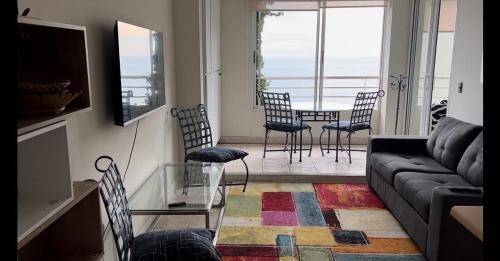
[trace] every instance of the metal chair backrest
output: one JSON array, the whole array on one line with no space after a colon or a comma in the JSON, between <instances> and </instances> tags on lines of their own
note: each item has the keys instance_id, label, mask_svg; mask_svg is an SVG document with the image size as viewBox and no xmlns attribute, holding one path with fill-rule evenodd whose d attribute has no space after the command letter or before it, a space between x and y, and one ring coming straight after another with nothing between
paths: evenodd
<instances>
[{"instance_id":1,"label":"metal chair backrest","mask_svg":"<svg viewBox=\"0 0 500 261\"><path fill-rule=\"evenodd\" d=\"M171 111L172 116L177 118L179 123L183 139L185 151L185 156L187 156L189 150L206 145L213 146L212 141L212 133L207 114L206 109L203 104L199 104L199 105L193 108L189 108L183 109L172 108Z\"/></svg>"},{"instance_id":2,"label":"metal chair backrest","mask_svg":"<svg viewBox=\"0 0 500 261\"><path fill-rule=\"evenodd\" d=\"M101 197L105 206L117 249L118 255L120 261L128 261L130 256L130 249L134 237L133 232L131 214L128 205L125 188L124 188L120 174L116 165L112 158L108 156L100 156L95 162L95 168L100 172L104 174L99 184L99 188ZM99 168L98 164L101 159L111 160L108 167L104 169Z\"/></svg>"},{"instance_id":3,"label":"metal chair backrest","mask_svg":"<svg viewBox=\"0 0 500 261\"><path fill-rule=\"evenodd\" d=\"M358 92L351 115L350 124L351 126L357 124L368 124L370 127L371 119L374 107L375 106L377 97L381 97L384 95L383 91L379 91L375 92Z\"/></svg>"},{"instance_id":4,"label":"metal chair backrest","mask_svg":"<svg viewBox=\"0 0 500 261\"><path fill-rule=\"evenodd\" d=\"M290 96L288 92L284 93L279 93L267 92L259 91L258 95L262 100L263 105L265 110L265 117L266 123L273 123L292 124L293 120L291 105Z\"/></svg>"}]
</instances>

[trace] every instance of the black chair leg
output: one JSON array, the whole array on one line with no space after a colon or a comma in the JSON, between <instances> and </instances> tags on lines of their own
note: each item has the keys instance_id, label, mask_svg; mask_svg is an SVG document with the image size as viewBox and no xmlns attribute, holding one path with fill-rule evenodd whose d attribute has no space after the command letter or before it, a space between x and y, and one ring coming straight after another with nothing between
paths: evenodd
<instances>
[{"instance_id":1,"label":"black chair leg","mask_svg":"<svg viewBox=\"0 0 500 261\"><path fill-rule=\"evenodd\" d=\"M263 158L265 158L265 156L267 148L267 142L269 130L266 128L265 133L265 142L264 149Z\"/></svg>"},{"instance_id":2,"label":"black chair leg","mask_svg":"<svg viewBox=\"0 0 500 261\"><path fill-rule=\"evenodd\" d=\"M188 169L186 164L184 164L184 179L183 190L182 194L185 195L187 195L188 191L188 181L189 183L188 176ZM185 157L184 162L185 163L189 162L188 161Z\"/></svg>"},{"instance_id":3,"label":"black chair leg","mask_svg":"<svg viewBox=\"0 0 500 261\"><path fill-rule=\"evenodd\" d=\"M246 175L244 187L242 192L245 192L249 177L249 172L247 164L242 157L241 161L244 163L246 170Z\"/></svg>"},{"instance_id":4,"label":"black chair leg","mask_svg":"<svg viewBox=\"0 0 500 261\"><path fill-rule=\"evenodd\" d=\"M288 140L289 133L286 133L285 144L283 151L286 151L287 150Z\"/></svg>"},{"instance_id":5,"label":"black chair leg","mask_svg":"<svg viewBox=\"0 0 500 261\"><path fill-rule=\"evenodd\" d=\"M332 130L328 129L328 145L326 151L326 153L330 153L330 135L331 131Z\"/></svg>"},{"instance_id":6,"label":"black chair leg","mask_svg":"<svg viewBox=\"0 0 500 261\"><path fill-rule=\"evenodd\" d=\"M330 143L331 131L329 128L328 133L328 140L327 153L330 153Z\"/></svg>"},{"instance_id":7,"label":"black chair leg","mask_svg":"<svg viewBox=\"0 0 500 261\"><path fill-rule=\"evenodd\" d=\"M294 137L294 153L297 153L297 135L295 132Z\"/></svg>"},{"instance_id":8,"label":"black chair leg","mask_svg":"<svg viewBox=\"0 0 500 261\"><path fill-rule=\"evenodd\" d=\"M312 128L309 128L310 138L310 142L309 157L310 157L312 152L313 142Z\"/></svg>"},{"instance_id":9,"label":"black chair leg","mask_svg":"<svg viewBox=\"0 0 500 261\"><path fill-rule=\"evenodd\" d=\"M290 155L290 159L289 161L291 165L292 163L292 159L294 144L293 145L294 136L296 136L295 133L292 132L291 135L291 140Z\"/></svg>"},{"instance_id":10,"label":"black chair leg","mask_svg":"<svg viewBox=\"0 0 500 261\"><path fill-rule=\"evenodd\" d=\"M351 134L353 133L349 132L348 135L348 151L349 159L349 163L352 163L351 158Z\"/></svg>"},{"instance_id":11,"label":"black chair leg","mask_svg":"<svg viewBox=\"0 0 500 261\"><path fill-rule=\"evenodd\" d=\"M322 155L323 156L324 156L322 142L322 136L325 131L324 127L321 133L319 138L320 148Z\"/></svg>"},{"instance_id":12,"label":"black chair leg","mask_svg":"<svg viewBox=\"0 0 500 261\"><path fill-rule=\"evenodd\" d=\"M370 126L368 130L369 130L369 135L373 134L372 133L372 128Z\"/></svg>"}]
</instances>

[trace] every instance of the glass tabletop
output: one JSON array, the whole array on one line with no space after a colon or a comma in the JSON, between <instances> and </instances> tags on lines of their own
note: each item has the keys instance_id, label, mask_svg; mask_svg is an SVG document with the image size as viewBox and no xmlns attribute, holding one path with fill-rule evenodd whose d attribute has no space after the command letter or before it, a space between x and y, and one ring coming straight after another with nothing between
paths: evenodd
<instances>
[{"instance_id":1,"label":"glass tabletop","mask_svg":"<svg viewBox=\"0 0 500 261\"><path fill-rule=\"evenodd\" d=\"M321 107L317 106L319 105L314 106L314 102L296 102L291 104L291 108L294 110L309 111L345 111L354 109L352 104L338 103L323 103Z\"/></svg>"},{"instance_id":2,"label":"glass tabletop","mask_svg":"<svg viewBox=\"0 0 500 261\"><path fill-rule=\"evenodd\" d=\"M170 164L165 164L159 167L146 179L129 199L129 207L132 214L140 212L145 215L148 211L166 213L180 211L209 211L212 206L219 184L223 174L224 167L224 163L174 163ZM169 204L182 202L186 205L176 206L169 206Z\"/></svg>"}]
</instances>

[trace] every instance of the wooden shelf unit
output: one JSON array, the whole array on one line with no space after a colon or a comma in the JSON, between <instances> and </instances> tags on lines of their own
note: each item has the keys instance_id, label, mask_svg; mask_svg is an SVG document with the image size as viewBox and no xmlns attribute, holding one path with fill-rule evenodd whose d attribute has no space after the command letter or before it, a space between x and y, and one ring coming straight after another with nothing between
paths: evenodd
<instances>
[{"instance_id":1,"label":"wooden shelf unit","mask_svg":"<svg viewBox=\"0 0 500 261\"><path fill-rule=\"evenodd\" d=\"M66 205L41 224L27 237L18 243L18 261L29 260L98 260L103 256L102 227L100 215L98 184L96 181L78 181L73 183L74 191L74 198Z\"/></svg>"},{"instance_id":2,"label":"wooden shelf unit","mask_svg":"<svg viewBox=\"0 0 500 261\"><path fill-rule=\"evenodd\" d=\"M82 91L81 95L66 106L65 110L58 114L44 115L18 115L17 122L18 129L17 148L17 196L18 200L17 239L18 261L33 260L101 260L103 255L103 238L98 185L96 181L73 181L71 177L71 167L70 152L68 147L66 119L91 110L91 101L85 27L45 21L26 17L18 17L17 32L17 64L18 80L30 83L54 83L66 80L70 80L69 91ZM24 104L18 100L18 110Z\"/></svg>"},{"instance_id":3,"label":"wooden shelf unit","mask_svg":"<svg viewBox=\"0 0 500 261\"><path fill-rule=\"evenodd\" d=\"M39 81L43 83L56 82L64 80L70 80L69 89L83 91L81 95L67 105L65 110L57 114L37 115L18 115L18 135L26 133L41 128L83 112L90 111L92 107L91 100L87 49L86 30L84 26L72 25L45 21L38 19L23 17L18 17L17 30L17 61L16 65L19 81ZM18 101L18 107L22 108L23 104Z\"/></svg>"},{"instance_id":4,"label":"wooden shelf unit","mask_svg":"<svg viewBox=\"0 0 500 261\"><path fill-rule=\"evenodd\" d=\"M18 136L17 147L17 180L18 216L17 229L18 242L22 241L38 227L58 211L68 204L73 198L73 191L70 174L71 170L67 140L66 120L20 136Z\"/></svg>"}]
</instances>

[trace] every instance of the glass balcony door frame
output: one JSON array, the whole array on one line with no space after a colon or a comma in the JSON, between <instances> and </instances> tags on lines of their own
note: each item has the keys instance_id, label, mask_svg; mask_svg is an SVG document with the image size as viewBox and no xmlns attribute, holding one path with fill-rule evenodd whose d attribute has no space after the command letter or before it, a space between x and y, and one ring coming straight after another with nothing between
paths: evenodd
<instances>
[{"instance_id":1,"label":"glass balcony door frame","mask_svg":"<svg viewBox=\"0 0 500 261\"><path fill-rule=\"evenodd\" d=\"M427 54L420 54L422 56L416 57L419 53L417 48L421 48L421 46L417 46L418 40L424 34L419 32L419 26L424 24L418 22L425 13L425 9L421 10L425 0L414 0L412 31L408 71L408 89L406 103L406 110L404 134L410 134L411 123L412 105L413 99L418 99L418 90L416 97L413 97L412 91L414 88L418 89L418 82L417 80L420 75L417 70L420 60L418 59L424 55L426 55L426 64L423 93L422 108L420 118L419 135L424 136L429 135L430 125L430 113L432 101L432 97L434 82L434 78L436 54L438 34L439 16L440 12L441 0L431 0L431 6L429 28L429 35L427 43L422 42L422 45L427 44Z\"/></svg>"},{"instance_id":2,"label":"glass balcony door frame","mask_svg":"<svg viewBox=\"0 0 500 261\"><path fill-rule=\"evenodd\" d=\"M326 1L322 0L318 9L316 10L307 9L301 10L300 9L286 10L273 9L273 11L280 12L295 11L316 12L317 23L316 24L316 43L314 77L314 92L313 96L314 106L322 107L324 83L324 80L335 79L343 79L346 77L338 76L324 77L324 68L326 28L326 11L330 8L363 8L363 6L328 7ZM256 70L257 34L257 20L258 12L253 12L250 16L251 31L250 29L251 37L250 56L252 60L251 72L252 80L252 109L258 109L262 106L257 105L256 85L258 81ZM384 47L383 36L381 39L381 58L379 72L382 68L383 56L382 51ZM366 88L366 80L373 79L370 75L369 77L354 77L356 79L364 79ZM376 78L379 80L379 89L380 89L382 76L380 75ZM291 78L304 79L304 77L286 77ZM385 9L384 11L384 20L385 22ZM384 22L381 26L385 26ZM274 77L266 77L270 79ZM349 77L348 79L352 79L353 77ZM381 99L377 102L380 103Z\"/></svg>"},{"instance_id":3,"label":"glass balcony door frame","mask_svg":"<svg viewBox=\"0 0 500 261\"><path fill-rule=\"evenodd\" d=\"M257 35L257 20L258 12L252 12L252 15L250 16L251 32L251 51L252 63L251 70L252 82L251 80L252 88L252 109L259 109L260 105L257 105L257 96L255 91L258 80L256 76L257 75L256 70ZM314 87L313 85L314 92L313 96L314 106L318 106L318 83L319 63L318 61L319 57L319 53L320 45L319 47L320 29L320 13L321 9L315 10L311 10L307 9L303 10L297 9L292 10L272 10L278 12L296 11L303 12L316 12L317 23L316 24L316 41L314 77ZM299 79L302 77L298 77Z\"/></svg>"}]
</instances>

